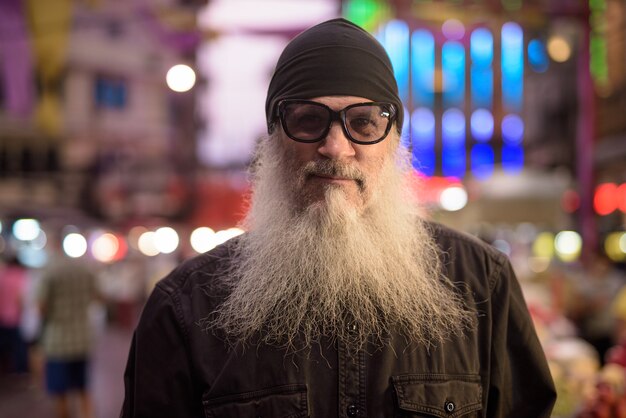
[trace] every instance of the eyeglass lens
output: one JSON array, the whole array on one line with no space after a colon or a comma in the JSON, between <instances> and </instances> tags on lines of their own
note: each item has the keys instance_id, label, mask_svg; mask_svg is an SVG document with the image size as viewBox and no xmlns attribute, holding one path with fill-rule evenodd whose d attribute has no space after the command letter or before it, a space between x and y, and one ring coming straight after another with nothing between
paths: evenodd
<instances>
[{"instance_id":1,"label":"eyeglass lens","mask_svg":"<svg viewBox=\"0 0 626 418\"><path fill-rule=\"evenodd\" d=\"M285 131L294 139L305 141L316 141L325 136L332 121L332 110L321 104L311 103L287 103L283 110L283 121ZM343 112L345 117L342 122L350 137L354 140L365 143L378 141L386 135L391 119L391 113L386 105L374 104L359 104L359 105L346 108Z\"/></svg>"}]
</instances>

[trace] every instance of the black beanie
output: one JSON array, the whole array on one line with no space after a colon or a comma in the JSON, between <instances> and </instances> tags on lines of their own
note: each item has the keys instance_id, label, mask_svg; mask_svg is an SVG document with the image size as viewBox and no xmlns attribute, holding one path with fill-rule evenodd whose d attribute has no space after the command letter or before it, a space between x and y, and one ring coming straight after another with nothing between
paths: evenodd
<instances>
[{"instance_id":1,"label":"black beanie","mask_svg":"<svg viewBox=\"0 0 626 418\"><path fill-rule=\"evenodd\" d=\"M294 38L286 47L279 58L269 86L265 106L268 131L276 114L276 108L279 101L285 99L308 99L316 97L338 95L363 97L375 101L389 102L395 104L398 114L396 125L401 129L403 121L403 106L398 94L398 89L389 57L383 47L372 35L353 23L342 18L337 18L319 24L303 32Z\"/></svg>"}]
</instances>

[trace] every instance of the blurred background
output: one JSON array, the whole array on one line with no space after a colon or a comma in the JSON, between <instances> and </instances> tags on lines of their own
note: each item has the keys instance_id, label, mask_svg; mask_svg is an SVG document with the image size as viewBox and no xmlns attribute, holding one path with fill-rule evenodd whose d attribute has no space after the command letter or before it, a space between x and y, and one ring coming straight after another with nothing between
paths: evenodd
<instances>
[{"instance_id":1,"label":"blurred background","mask_svg":"<svg viewBox=\"0 0 626 418\"><path fill-rule=\"evenodd\" d=\"M39 337L42 322L36 310L37 285L53 258L77 259L95 273L100 296L88 311L93 333L90 384L96 418L118 417L123 395L123 372L133 328L151 287L180 261L207 250L242 232L237 226L245 211L249 186L246 169L256 142L265 136L264 99L273 67L284 45L303 28L340 15L366 28L382 42L392 59L406 113L403 141L411 150L420 195L431 218L480 237L509 256L518 275L560 392L554 417L595 416L625 417L626 317L626 231L626 2L622 0L50 0L0 0L0 280L16 258L24 276L12 299L0 281L0 308L15 304L20 316L0 326L0 330L18 329L19 344L0 333L0 417L54 416L54 406L44 389Z\"/></svg>"}]
</instances>

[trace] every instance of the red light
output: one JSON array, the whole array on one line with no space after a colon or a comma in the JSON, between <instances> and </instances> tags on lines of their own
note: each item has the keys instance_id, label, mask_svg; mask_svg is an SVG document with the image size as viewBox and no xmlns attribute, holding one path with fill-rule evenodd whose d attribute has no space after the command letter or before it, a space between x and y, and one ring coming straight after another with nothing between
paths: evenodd
<instances>
[{"instance_id":1,"label":"red light","mask_svg":"<svg viewBox=\"0 0 626 418\"><path fill-rule=\"evenodd\" d=\"M116 234L116 237L118 241L118 247L116 252L113 257L113 260L118 261L123 259L126 255L128 251L128 245L125 239L121 236Z\"/></svg>"},{"instance_id":2,"label":"red light","mask_svg":"<svg viewBox=\"0 0 626 418\"><path fill-rule=\"evenodd\" d=\"M580 206L580 198L577 192L573 190L566 190L563 194L561 201L561 205L564 211L568 213L572 213L576 211Z\"/></svg>"},{"instance_id":3,"label":"red light","mask_svg":"<svg viewBox=\"0 0 626 418\"><path fill-rule=\"evenodd\" d=\"M617 195L618 189L616 183L604 183L597 186L595 191L594 198L594 208L597 214L604 216L611 213L617 209Z\"/></svg>"}]
</instances>

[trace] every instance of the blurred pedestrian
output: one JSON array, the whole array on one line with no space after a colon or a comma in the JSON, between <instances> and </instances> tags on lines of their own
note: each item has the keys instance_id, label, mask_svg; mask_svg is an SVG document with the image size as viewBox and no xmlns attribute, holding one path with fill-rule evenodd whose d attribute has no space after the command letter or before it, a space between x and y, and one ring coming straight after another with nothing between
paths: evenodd
<instances>
[{"instance_id":1,"label":"blurred pedestrian","mask_svg":"<svg viewBox=\"0 0 626 418\"><path fill-rule=\"evenodd\" d=\"M0 270L0 372L20 373L24 373L28 371L27 353L26 346L20 334L20 326L23 308L23 297L28 281L28 270L22 265L17 257L13 256L8 261L5 267Z\"/></svg>"},{"instance_id":2,"label":"blurred pedestrian","mask_svg":"<svg viewBox=\"0 0 626 418\"><path fill-rule=\"evenodd\" d=\"M58 418L66 418L70 416L70 393L75 392L78 396L82 418L89 418L93 416L91 399L88 390L88 370L92 340L90 331L89 310L90 304L97 296L95 274L78 260L61 259L53 261L42 275L39 286L38 297L43 326L42 345L45 361L46 389L56 399L56 414Z\"/></svg>"}]
</instances>

